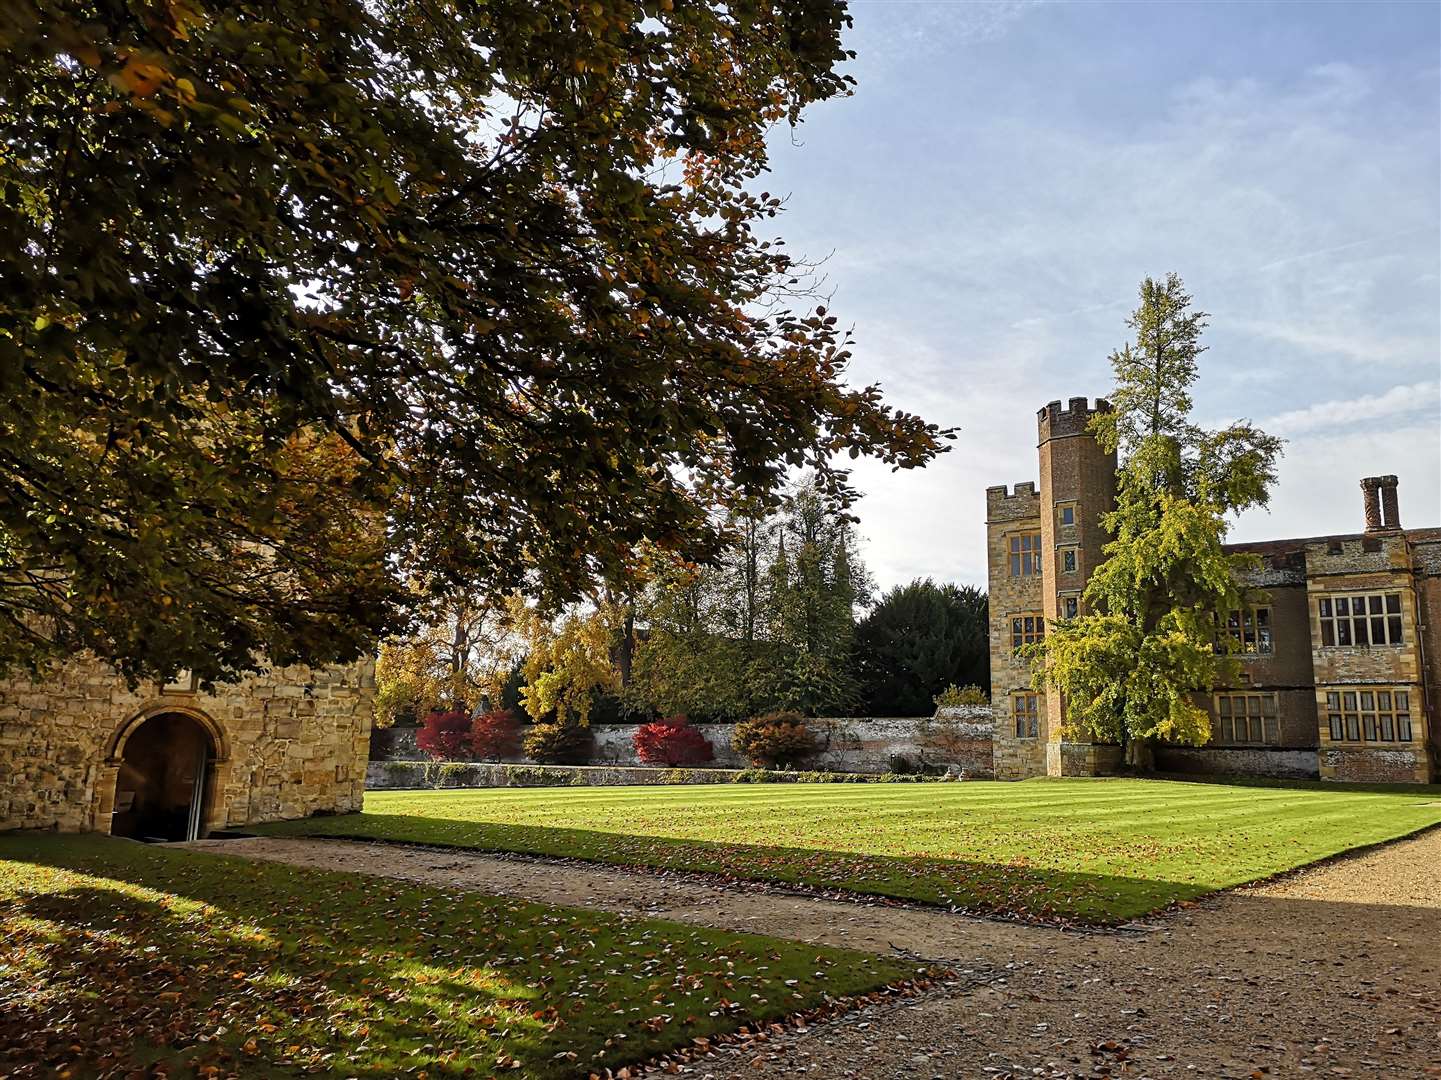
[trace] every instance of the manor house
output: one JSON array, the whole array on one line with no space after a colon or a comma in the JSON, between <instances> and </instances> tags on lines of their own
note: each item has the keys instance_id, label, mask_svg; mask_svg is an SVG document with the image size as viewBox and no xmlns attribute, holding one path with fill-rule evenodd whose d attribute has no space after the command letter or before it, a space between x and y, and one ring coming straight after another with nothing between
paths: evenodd
<instances>
[{"instance_id":1,"label":"manor house","mask_svg":"<svg viewBox=\"0 0 1441 1080\"><path fill-rule=\"evenodd\" d=\"M1199 697L1211 717L1212 738L1203 748L1164 745L1156 750L1156 768L1167 771L1357 781L1428 782L1441 772L1441 528L1401 528L1396 476L1361 479L1363 532L1232 545L1259 557L1261 565L1247 583L1265 594L1265 601L1231 614L1220 631L1238 642L1242 669L1238 683ZM1066 728L1061 696L1032 690L1029 664L1015 654L1018 646L1041 639L1051 621L1084 611L1083 589L1107 539L1099 518L1114 505L1117 458L1104 452L1088 429L1089 419L1108 402L1072 397L1067 407L1052 401L1038 412L1039 481L987 488L992 703L995 718L994 765L996 778L1100 774L1119 764L1120 747L1084 741Z\"/></svg>"}]
</instances>

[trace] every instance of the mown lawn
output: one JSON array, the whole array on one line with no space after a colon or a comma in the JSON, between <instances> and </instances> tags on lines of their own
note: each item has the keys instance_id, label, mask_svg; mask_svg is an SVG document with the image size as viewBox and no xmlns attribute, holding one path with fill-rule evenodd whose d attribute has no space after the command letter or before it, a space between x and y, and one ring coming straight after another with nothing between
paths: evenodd
<instances>
[{"instance_id":1,"label":"mown lawn","mask_svg":"<svg viewBox=\"0 0 1441 1080\"><path fill-rule=\"evenodd\" d=\"M1296 867L1348 849L1392 839L1441 821L1441 788L1360 789L1322 784L1232 784L1080 779L1000 783L824 785L804 784L374 792L367 796L365 813L265 826L264 832L371 838L557 856L844 889L986 912L1096 922L1116 922L1180 901Z\"/></svg>"},{"instance_id":2,"label":"mown lawn","mask_svg":"<svg viewBox=\"0 0 1441 1080\"><path fill-rule=\"evenodd\" d=\"M102 837L10 834L0 840L0 1076L462 1076L573 1076L641 1060L684 1044L914 975L913 967L869 955L650 920L637 920L349 875L141 845Z\"/></svg>"}]
</instances>

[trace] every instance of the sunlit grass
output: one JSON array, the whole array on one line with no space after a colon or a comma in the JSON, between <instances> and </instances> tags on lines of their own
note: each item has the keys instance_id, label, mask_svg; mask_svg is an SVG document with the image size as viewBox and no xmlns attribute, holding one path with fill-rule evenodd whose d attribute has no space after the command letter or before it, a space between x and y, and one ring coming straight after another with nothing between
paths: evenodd
<instances>
[{"instance_id":1,"label":"sunlit grass","mask_svg":"<svg viewBox=\"0 0 1441 1080\"><path fill-rule=\"evenodd\" d=\"M638 920L365 877L154 847L97 837L14 834L0 839L0 1076L24 1065L54 1076L129 1075L158 1063L170 1075L480 1075L567 1076L636 1061L707 1036L904 978L915 969L873 956L650 920Z\"/></svg>"},{"instance_id":2,"label":"sunlit grass","mask_svg":"<svg viewBox=\"0 0 1441 1080\"><path fill-rule=\"evenodd\" d=\"M983 911L1102 921L1125 919L1182 900L1300 866L1351 848L1395 838L1441 821L1441 787L1363 788L1317 784L1221 784L1117 779L898 785L753 785L371 792L363 814L268 825L266 833L361 837L567 857L846 889Z\"/></svg>"}]
</instances>

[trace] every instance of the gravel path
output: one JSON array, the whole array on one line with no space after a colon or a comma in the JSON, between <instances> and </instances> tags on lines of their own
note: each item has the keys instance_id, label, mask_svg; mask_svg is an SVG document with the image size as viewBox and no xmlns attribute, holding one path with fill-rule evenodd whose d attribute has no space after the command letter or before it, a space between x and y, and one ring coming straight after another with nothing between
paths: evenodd
<instances>
[{"instance_id":1,"label":"gravel path","mask_svg":"<svg viewBox=\"0 0 1441 1080\"><path fill-rule=\"evenodd\" d=\"M963 974L951 987L923 998L881 1006L749 1049L730 1048L682 1070L688 1075L738 1080L803 1075L828 1078L1033 1077L1441 1077L1441 829L1261 886L1225 893L1125 932L1088 933L977 919L918 909L815 899L772 890L588 866L343 841L268 838L207 841L186 845L233 854L741 930L947 962Z\"/></svg>"}]
</instances>

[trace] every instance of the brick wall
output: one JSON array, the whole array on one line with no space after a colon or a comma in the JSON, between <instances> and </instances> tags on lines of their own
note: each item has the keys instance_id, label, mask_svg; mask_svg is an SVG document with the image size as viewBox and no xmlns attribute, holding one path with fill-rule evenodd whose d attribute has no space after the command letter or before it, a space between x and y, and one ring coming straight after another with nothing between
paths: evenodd
<instances>
[{"instance_id":1,"label":"brick wall","mask_svg":"<svg viewBox=\"0 0 1441 1080\"><path fill-rule=\"evenodd\" d=\"M204 694L143 685L132 690L103 663L72 661L43 683L21 680L0 680L0 830L22 828L109 831L120 764L126 741L148 718L171 713L189 717L206 733L212 746L204 816L204 829L360 809L374 694L373 664L369 662L323 670L294 667L274 669Z\"/></svg>"},{"instance_id":2,"label":"brick wall","mask_svg":"<svg viewBox=\"0 0 1441 1080\"><path fill-rule=\"evenodd\" d=\"M1103 561L1102 547L1108 539L1100 517L1114 508L1117 455L1104 452L1088 427L1096 413L1110 410L1103 398L1092 409L1084 397L1071 398L1064 409L1059 401L1049 402L1037 415L1042 543L1045 556L1042 603L1048 626L1065 615L1066 602L1075 601L1078 610L1085 610L1080 596L1093 570ZM1059 694L1047 694L1044 706L1045 773L1055 776L1090 775L1112 770L1120 752L1076 741L1077 732L1066 732L1064 706ZM1075 571L1065 571L1065 552L1072 552L1076 563ZM1063 512L1069 508L1073 521L1067 525Z\"/></svg>"}]
</instances>

